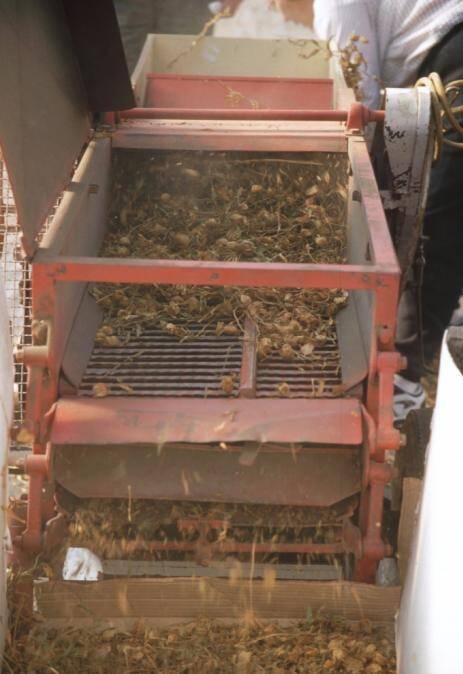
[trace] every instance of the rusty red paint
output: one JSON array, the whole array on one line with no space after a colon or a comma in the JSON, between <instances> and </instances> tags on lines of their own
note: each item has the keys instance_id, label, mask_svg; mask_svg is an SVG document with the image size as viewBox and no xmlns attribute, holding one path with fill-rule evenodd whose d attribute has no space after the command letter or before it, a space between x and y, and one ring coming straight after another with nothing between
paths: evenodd
<instances>
[{"instance_id":1,"label":"rusty red paint","mask_svg":"<svg viewBox=\"0 0 463 674\"><path fill-rule=\"evenodd\" d=\"M281 109L269 108L265 109L257 108L244 109L223 107L219 108L202 108L154 107L134 108L121 112L121 119L163 119L248 120L256 120L277 121L282 120L347 122L350 128L363 129L366 124L384 120L384 112L370 110L358 103L361 107L352 111L342 110L314 110L285 108Z\"/></svg>"},{"instance_id":2,"label":"rusty red paint","mask_svg":"<svg viewBox=\"0 0 463 674\"><path fill-rule=\"evenodd\" d=\"M373 290L379 293L391 289L395 296L396 270L394 266L343 265L242 262L213 262L178 260L151 260L107 258L63 257L57 258L42 259L33 266L41 268L43 281L48 287L46 292L54 292L52 287L54 282L71 282L75 281L144 284L152 283L194 285L274 287L301 288L333 288ZM46 303L47 308L53 306L53 300Z\"/></svg>"},{"instance_id":3,"label":"rusty red paint","mask_svg":"<svg viewBox=\"0 0 463 674\"><path fill-rule=\"evenodd\" d=\"M192 443L235 442L247 441L291 443L305 442L349 446L360 444L362 440L362 422L360 402L354 399L206 399L117 397L97 399L79 398L60 399L57 403L55 418L51 431L51 442L56 445L187 442Z\"/></svg>"},{"instance_id":4,"label":"rusty red paint","mask_svg":"<svg viewBox=\"0 0 463 674\"><path fill-rule=\"evenodd\" d=\"M147 74L144 108L165 108L184 109L189 107L195 109L218 109L227 107L249 111L256 108L271 109L284 107L303 110L309 105L312 110L332 109L333 103L333 81L329 79L315 79L264 77L248 77L164 74Z\"/></svg>"}]
</instances>

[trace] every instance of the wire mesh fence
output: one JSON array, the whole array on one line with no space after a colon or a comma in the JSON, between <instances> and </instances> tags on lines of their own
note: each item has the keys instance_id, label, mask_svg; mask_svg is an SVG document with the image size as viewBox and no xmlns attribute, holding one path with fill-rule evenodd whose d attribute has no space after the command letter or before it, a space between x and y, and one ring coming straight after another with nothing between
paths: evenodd
<instances>
[{"instance_id":1,"label":"wire mesh fence","mask_svg":"<svg viewBox=\"0 0 463 674\"><path fill-rule=\"evenodd\" d=\"M24 256L22 246L22 233L18 221L18 217L13 193L9 179L6 166L0 153L0 277L4 286L8 308L11 339L14 348L32 343L32 329L31 266ZM27 379L27 369L22 363L15 363L15 404L14 427L19 429L24 421ZM40 234L40 239L46 233L53 219L52 214L45 223Z\"/></svg>"}]
</instances>

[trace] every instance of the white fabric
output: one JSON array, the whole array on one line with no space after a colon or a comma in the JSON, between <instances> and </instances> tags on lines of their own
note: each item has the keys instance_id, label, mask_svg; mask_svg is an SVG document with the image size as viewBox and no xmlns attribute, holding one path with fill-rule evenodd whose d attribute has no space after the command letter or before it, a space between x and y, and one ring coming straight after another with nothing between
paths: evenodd
<instances>
[{"instance_id":1,"label":"white fabric","mask_svg":"<svg viewBox=\"0 0 463 674\"><path fill-rule=\"evenodd\" d=\"M398 87L414 84L418 70L429 51L456 25L463 22L463 0L315 0L314 5L315 22L314 26L319 38L327 40L332 39L338 47L344 47L353 32L368 39L368 44L359 44L367 64L363 82L364 101L373 107L378 105L381 86Z\"/></svg>"},{"instance_id":2,"label":"white fabric","mask_svg":"<svg viewBox=\"0 0 463 674\"><path fill-rule=\"evenodd\" d=\"M291 21L286 21L281 13L271 5L270 0L242 0L232 18L219 20L214 27L213 34L217 37L230 37L276 39L282 38L301 39L315 39L315 32L302 24Z\"/></svg>"},{"instance_id":3,"label":"white fabric","mask_svg":"<svg viewBox=\"0 0 463 674\"><path fill-rule=\"evenodd\" d=\"M81 581L98 581L101 577L103 573L103 566L101 560L96 555L86 548L76 548L70 547L67 551L63 567L63 571L62 575L64 580Z\"/></svg>"},{"instance_id":4,"label":"white fabric","mask_svg":"<svg viewBox=\"0 0 463 674\"><path fill-rule=\"evenodd\" d=\"M440 361L436 404L433 416L430 442L427 453L421 505L414 531L412 550L402 594L397 627L397 662L399 674L459 674L463 673L462 624L463 584L460 577L460 564L463 557L463 537L460 532L463 515L462 485L463 463L463 444L461 423L463 406L463 375L457 367L449 351L445 337Z\"/></svg>"}]
</instances>

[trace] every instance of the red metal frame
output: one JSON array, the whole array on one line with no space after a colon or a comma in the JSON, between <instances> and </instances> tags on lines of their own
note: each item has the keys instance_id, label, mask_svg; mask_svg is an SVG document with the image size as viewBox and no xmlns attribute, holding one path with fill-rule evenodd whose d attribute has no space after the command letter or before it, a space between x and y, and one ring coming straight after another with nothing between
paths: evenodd
<instances>
[{"instance_id":1,"label":"red metal frame","mask_svg":"<svg viewBox=\"0 0 463 674\"><path fill-rule=\"evenodd\" d=\"M309 109L314 110L332 108L334 83L332 79L309 79L295 78L194 75L182 75L170 73L153 73L147 75L145 95L143 104L145 108L178 108L192 107L197 109L230 107L250 110L254 108L279 108L283 106L293 109Z\"/></svg>"},{"instance_id":2,"label":"red metal frame","mask_svg":"<svg viewBox=\"0 0 463 674\"><path fill-rule=\"evenodd\" d=\"M357 577L361 580L372 580L377 561L390 552L381 536L381 527L384 487L393 474L385 461L385 449L398 449L399 436L392 423L393 374L404 365L394 350L395 323L399 289L399 271L365 143L356 133L369 121L382 119L382 113L372 112L360 104L355 104L350 111L309 112L305 111L249 111L226 110L237 118L244 113L244 119L280 119L288 113L288 118L345 120L350 133L349 150L353 172L362 183L362 210L368 223L372 261L370 265L336 265L237 263L172 260L149 260L72 257L48 257L45 249L39 252L32 266L33 308L34 319L48 322L50 331L59 319L56 312L56 294L59 283L100 282L135 284L227 285L302 288L334 288L369 291L373 298L370 362L365 413L367 432L364 439L364 490L361 501L361 557L357 566ZM44 476L49 474L48 461L45 457L54 405L58 397L58 383L61 355L54 345L53 334L49 334L48 348L31 346L23 358L29 366L28 397L28 417L35 440L34 451L37 461L30 464L27 470L31 476L31 485L27 527L19 543L29 550L37 549L41 534L41 492ZM130 111L123 116L134 118L157 117L160 111L144 110ZM254 149L252 135L242 140L249 150ZM190 111L176 110L177 119L188 117ZM204 111L220 118L225 111ZM155 146L152 136L145 141ZM322 400L310 402L323 406Z\"/></svg>"}]
</instances>

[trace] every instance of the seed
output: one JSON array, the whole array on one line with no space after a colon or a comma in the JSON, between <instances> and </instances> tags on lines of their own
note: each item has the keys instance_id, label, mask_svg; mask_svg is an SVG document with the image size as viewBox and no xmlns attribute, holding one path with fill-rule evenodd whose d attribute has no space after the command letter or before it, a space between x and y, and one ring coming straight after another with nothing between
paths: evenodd
<instances>
[{"instance_id":1,"label":"seed","mask_svg":"<svg viewBox=\"0 0 463 674\"><path fill-rule=\"evenodd\" d=\"M310 356L313 352L315 348L314 344L313 344L309 342L302 346L300 350L303 356L307 357Z\"/></svg>"},{"instance_id":2,"label":"seed","mask_svg":"<svg viewBox=\"0 0 463 674\"><path fill-rule=\"evenodd\" d=\"M259 358L266 358L271 353L272 347L272 343L271 339L267 337L263 337L258 341L257 352Z\"/></svg>"},{"instance_id":3,"label":"seed","mask_svg":"<svg viewBox=\"0 0 463 674\"><path fill-rule=\"evenodd\" d=\"M121 345L121 343L118 337L114 335L108 335L104 340L104 344L109 347L117 347Z\"/></svg>"},{"instance_id":4,"label":"seed","mask_svg":"<svg viewBox=\"0 0 463 674\"><path fill-rule=\"evenodd\" d=\"M233 222L242 222L244 218L244 217L242 214L235 212L230 215L230 220Z\"/></svg>"},{"instance_id":5,"label":"seed","mask_svg":"<svg viewBox=\"0 0 463 674\"><path fill-rule=\"evenodd\" d=\"M280 396L285 397L289 396L290 392L290 388L289 384L285 382L281 382L276 386L277 392L278 392Z\"/></svg>"},{"instance_id":6,"label":"seed","mask_svg":"<svg viewBox=\"0 0 463 674\"><path fill-rule=\"evenodd\" d=\"M232 376L227 375L222 377L220 385L220 388L228 395L232 393L234 388L234 377Z\"/></svg>"},{"instance_id":7,"label":"seed","mask_svg":"<svg viewBox=\"0 0 463 674\"><path fill-rule=\"evenodd\" d=\"M294 357L294 351L291 345L286 343L284 344L283 344L280 350L280 355L285 359L290 359Z\"/></svg>"},{"instance_id":8,"label":"seed","mask_svg":"<svg viewBox=\"0 0 463 674\"><path fill-rule=\"evenodd\" d=\"M200 176L199 172L195 169L187 168L183 168L182 170L182 174L192 179L196 179Z\"/></svg>"},{"instance_id":9,"label":"seed","mask_svg":"<svg viewBox=\"0 0 463 674\"><path fill-rule=\"evenodd\" d=\"M94 397L98 398L102 398L108 396L109 392L109 389L107 385L103 383L97 383L92 386L93 395Z\"/></svg>"},{"instance_id":10,"label":"seed","mask_svg":"<svg viewBox=\"0 0 463 674\"><path fill-rule=\"evenodd\" d=\"M185 248L189 246L190 242L190 237L187 235L183 233L178 233L173 237L176 244L181 248Z\"/></svg>"},{"instance_id":11,"label":"seed","mask_svg":"<svg viewBox=\"0 0 463 674\"><path fill-rule=\"evenodd\" d=\"M223 334L230 335L238 335L240 332L239 328L234 324L227 324L229 325L224 325L223 330Z\"/></svg>"}]
</instances>

